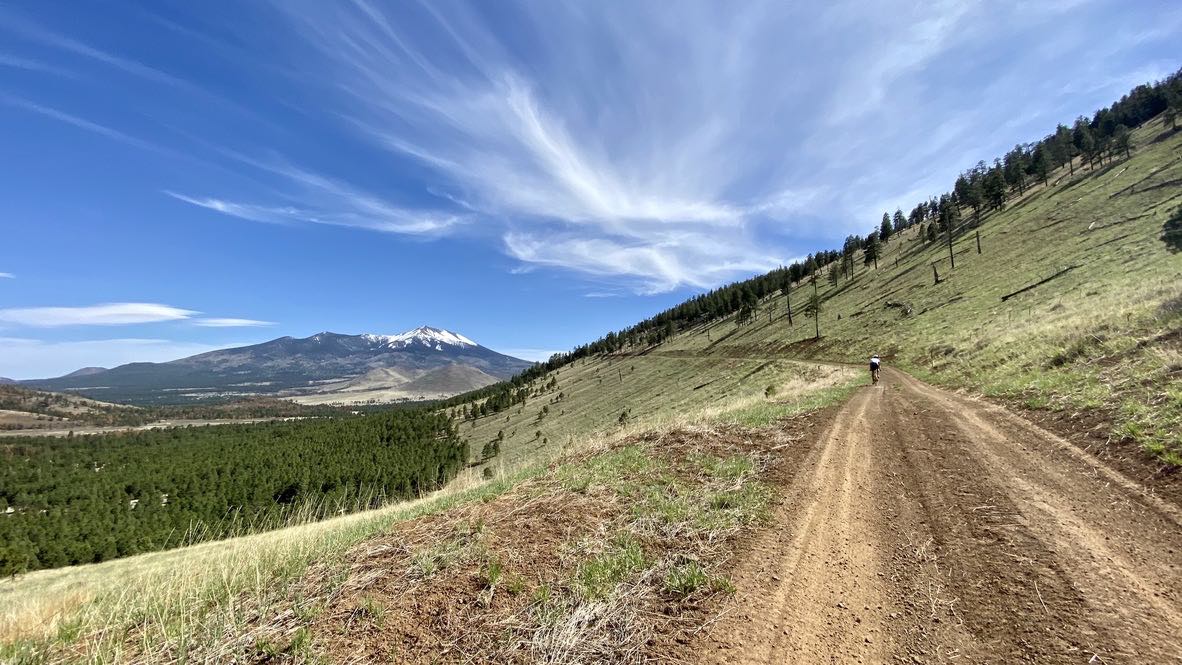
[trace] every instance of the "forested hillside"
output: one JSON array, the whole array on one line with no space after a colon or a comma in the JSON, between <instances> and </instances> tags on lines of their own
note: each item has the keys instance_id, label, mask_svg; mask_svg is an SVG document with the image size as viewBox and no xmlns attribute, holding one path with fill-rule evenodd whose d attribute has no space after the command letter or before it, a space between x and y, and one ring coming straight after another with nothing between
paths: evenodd
<instances>
[{"instance_id":1,"label":"forested hillside","mask_svg":"<svg viewBox=\"0 0 1182 665\"><path fill-rule=\"evenodd\" d=\"M873 351L883 352L910 370L1048 410L1088 409L1101 420L1100 431L1135 442L1168 465L1182 465L1182 403L1178 398L1175 361L1179 306L1178 220L1182 215L1182 131L1182 75L1181 71L1160 82L1135 88L1118 102L986 163L982 161L959 176L948 192L917 203L910 212L884 212L869 234L848 236L840 249L821 251L781 269L702 294L642 322L551 358L508 381L451 400L448 404L478 418L519 407L553 380L552 372L582 358L618 354L704 353L708 355L815 358L859 362ZM1001 301L1000 297L1054 275L1055 281L1029 296ZM1046 310L1038 319L1025 316L1034 303ZM1015 338L1005 350L994 339Z\"/></svg>"},{"instance_id":2,"label":"forested hillside","mask_svg":"<svg viewBox=\"0 0 1182 665\"><path fill-rule=\"evenodd\" d=\"M107 403L70 394L39 391L12 385L0 384L0 411L11 411L12 415L25 414L34 420L0 417L0 430L38 429L63 424L77 423L101 426L133 426L150 422L153 418L152 414L141 409L124 405Z\"/></svg>"},{"instance_id":3,"label":"forested hillside","mask_svg":"<svg viewBox=\"0 0 1182 665\"><path fill-rule=\"evenodd\" d=\"M440 488L467 463L467 448L446 416L419 409L362 416L262 424L153 430L121 435L61 438L20 438L0 446L0 560L0 574L98 561L276 526L293 516L317 518L419 495Z\"/></svg>"}]
</instances>

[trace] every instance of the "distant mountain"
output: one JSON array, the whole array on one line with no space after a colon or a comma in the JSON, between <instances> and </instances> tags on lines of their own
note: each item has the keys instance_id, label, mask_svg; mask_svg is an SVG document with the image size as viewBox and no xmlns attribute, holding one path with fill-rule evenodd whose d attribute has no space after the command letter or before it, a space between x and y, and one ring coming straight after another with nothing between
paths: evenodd
<instances>
[{"instance_id":1,"label":"distant mountain","mask_svg":"<svg viewBox=\"0 0 1182 665\"><path fill-rule=\"evenodd\" d=\"M487 386L495 383L500 379L472 366L454 363L433 370L397 387L411 394L432 395L452 395Z\"/></svg>"},{"instance_id":2,"label":"distant mountain","mask_svg":"<svg viewBox=\"0 0 1182 665\"><path fill-rule=\"evenodd\" d=\"M100 367L85 367L65 375L60 378L79 377L87 376L106 371L109 368Z\"/></svg>"},{"instance_id":3,"label":"distant mountain","mask_svg":"<svg viewBox=\"0 0 1182 665\"><path fill-rule=\"evenodd\" d=\"M146 404L190 403L195 401L263 394L279 396L315 394L346 389L351 381L361 380L373 388L400 385L422 378L432 387L444 387L457 393L487 384L489 376L494 380L505 379L530 366L530 362L498 353L458 333L431 327L422 327L397 335L320 333L306 338L283 337L256 345L213 351L165 363L132 363L105 370L88 368L59 378L21 382L45 390L73 391L104 400ZM452 369L440 379L428 379L429 372L453 366L475 370L469 373ZM369 374L378 369L383 380Z\"/></svg>"},{"instance_id":4,"label":"distant mountain","mask_svg":"<svg viewBox=\"0 0 1182 665\"><path fill-rule=\"evenodd\" d=\"M0 377L0 384L14 384L18 383L16 380L5 377Z\"/></svg>"}]
</instances>

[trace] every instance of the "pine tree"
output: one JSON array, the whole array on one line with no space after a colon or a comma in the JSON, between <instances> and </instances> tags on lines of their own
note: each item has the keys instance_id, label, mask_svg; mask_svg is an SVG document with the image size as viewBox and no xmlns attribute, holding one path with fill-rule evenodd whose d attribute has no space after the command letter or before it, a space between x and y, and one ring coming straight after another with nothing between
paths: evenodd
<instances>
[{"instance_id":1,"label":"pine tree","mask_svg":"<svg viewBox=\"0 0 1182 665\"><path fill-rule=\"evenodd\" d=\"M875 270L877 270L877 259L880 252L880 246L877 232L872 232L867 238L864 250L864 265L870 265L873 263Z\"/></svg>"},{"instance_id":2,"label":"pine tree","mask_svg":"<svg viewBox=\"0 0 1182 665\"><path fill-rule=\"evenodd\" d=\"M1006 183L1002 172L1002 168L999 163L995 162L995 164L988 172L984 178L983 183L983 192L986 199L994 209L999 209L1003 208L1006 200Z\"/></svg>"},{"instance_id":3,"label":"pine tree","mask_svg":"<svg viewBox=\"0 0 1182 665\"><path fill-rule=\"evenodd\" d=\"M1047 184L1047 180L1050 169L1050 161L1042 144L1039 144L1034 151L1031 163L1031 168L1033 172L1042 182L1045 187Z\"/></svg>"},{"instance_id":4,"label":"pine tree","mask_svg":"<svg viewBox=\"0 0 1182 665\"><path fill-rule=\"evenodd\" d=\"M1164 223L1160 239L1164 242L1171 253L1182 252L1182 207L1179 207L1168 220Z\"/></svg>"},{"instance_id":5,"label":"pine tree","mask_svg":"<svg viewBox=\"0 0 1182 665\"><path fill-rule=\"evenodd\" d=\"M1015 148L1006 154L1004 162L1003 173L1005 180L1012 188L1017 189L1020 195L1024 194L1025 184L1026 158L1025 153L1022 146L1015 146Z\"/></svg>"},{"instance_id":6,"label":"pine tree","mask_svg":"<svg viewBox=\"0 0 1182 665\"><path fill-rule=\"evenodd\" d=\"M892 233L892 227L890 213L884 212L882 218L879 230L879 237L882 243L887 243Z\"/></svg>"},{"instance_id":7,"label":"pine tree","mask_svg":"<svg viewBox=\"0 0 1182 665\"><path fill-rule=\"evenodd\" d=\"M1073 145L1078 152L1090 164L1093 160L1095 148L1095 139L1091 129L1086 119L1081 116L1077 119L1072 132L1072 139Z\"/></svg>"},{"instance_id":8,"label":"pine tree","mask_svg":"<svg viewBox=\"0 0 1182 665\"><path fill-rule=\"evenodd\" d=\"M1130 131L1125 125L1121 124L1116 127L1114 131L1114 139L1115 149L1124 152L1126 160L1130 157L1130 153L1132 145L1132 141Z\"/></svg>"},{"instance_id":9,"label":"pine tree","mask_svg":"<svg viewBox=\"0 0 1182 665\"><path fill-rule=\"evenodd\" d=\"M813 317L815 322L815 339L819 339L819 319L823 309L822 301L818 293L814 292L810 297L806 305L805 310L806 315Z\"/></svg>"}]
</instances>

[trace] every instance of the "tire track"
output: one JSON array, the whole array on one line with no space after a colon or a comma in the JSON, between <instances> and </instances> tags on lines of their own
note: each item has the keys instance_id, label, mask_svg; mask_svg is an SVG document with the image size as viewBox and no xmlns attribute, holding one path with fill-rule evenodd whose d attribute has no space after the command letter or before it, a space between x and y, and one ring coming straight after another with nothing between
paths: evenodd
<instances>
[{"instance_id":1,"label":"tire track","mask_svg":"<svg viewBox=\"0 0 1182 665\"><path fill-rule=\"evenodd\" d=\"M1177 509L1059 438L998 407L936 389L900 372L886 371L881 385L861 390L837 412L810 445L791 481L784 487L774 526L759 536L734 571L738 592L733 610L701 637L704 662L873 662L1182 663L1182 526Z\"/></svg>"}]
</instances>

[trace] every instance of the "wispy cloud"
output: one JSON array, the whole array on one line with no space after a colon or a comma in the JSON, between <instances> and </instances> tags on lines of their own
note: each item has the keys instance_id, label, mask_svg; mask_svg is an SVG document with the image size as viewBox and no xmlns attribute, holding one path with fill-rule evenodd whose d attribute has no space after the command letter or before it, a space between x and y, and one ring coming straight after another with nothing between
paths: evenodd
<instances>
[{"instance_id":1,"label":"wispy cloud","mask_svg":"<svg viewBox=\"0 0 1182 665\"><path fill-rule=\"evenodd\" d=\"M24 58L4 53L0 53L0 67L4 67L42 73L48 73L60 76L72 78L76 75L71 72L41 61L28 58Z\"/></svg>"},{"instance_id":2,"label":"wispy cloud","mask_svg":"<svg viewBox=\"0 0 1182 665\"><path fill-rule=\"evenodd\" d=\"M164 362L214 350L242 345L242 343L210 344L146 338L129 338L65 341L49 341L37 339L8 337L0 339L0 345L8 352L0 355L0 375L17 379L32 379L59 376L86 366L112 367L131 362Z\"/></svg>"},{"instance_id":3,"label":"wispy cloud","mask_svg":"<svg viewBox=\"0 0 1182 665\"><path fill-rule=\"evenodd\" d=\"M336 194L334 204L316 209L293 206L274 206L228 201L216 198L192 196L165 190L166 195L189 204L230 216L256 222L278 224L306 223L359 228L374 231L403 234L439 234L464 221L464 215L398 208L376 198L362 195L351 197L345 194Z\"/></svg>"},{"instance_id":4,"label":"wispy cloud","mask_svg":"<svg viewBox=\"0 0 1182 665\"><path fill-rule=\"evenodd\" d=\"M275 322L240 318L198 318L191 321L194 325L202 327L222 328L239 327L266 327L275 325Z\"/></svg>"},{"instance_id":5,"label":"wispy cloud","mask_svg":"<svg viewBox=\"0 0 1182 665\"><path fill-rule=\"evenodd\" d=\"M512 232L505 236L506 250L510 256L529 264L567 268L602 277L626 277L631 279L640 293L659 293L684 285L706 288L725 280L730 275L763 271L773 269L782 262L738 237L724 245L708 234L685 231L672 231L645 239L623 240L608 236L592 237L576 234L565 235Z\"/></svg>"},{"instance_id":6,"label":"wispy cloud","mask_svg":"<svg viewBox=\"0 0 1182 665\"><path fill-rule=\"evenodd\" d=\"M41 307L0 309L0 322L32 327L53 327L83 325L125 325L184 320L200 313L195 311L154 303L109 303L96 305L75 307Z\"/></svg>"},{"instance_id":7,"label":"wispy cloud","mask_svg":"<svg viewBox=\"0 0 1182 665\"><path fill-rule=\"evenodd\" d=\"M114 140L143 149L179 157L179 153L148 141L143 140L102 124L69 113L0 91L0 102L15 107L53 119L86 131Z\"/></svg>"},{"instance_id":8,"label":"wispy cloud","mask_svg":"<svg viewBox=\"0 0 1182 665\"><path fill-rule=\"evenodd\" d=\"M189 81L134 59L105 50L58 32L50 30L12 11L5 11L0 7L0 29L4 29L45 46L60 50L92 62L112 68L145 81L166 86L245 116L254 116L253 112L238 104Z\"/></svg>"},{"instance_id":9,"label":"wispy cloud","mask_svg":"<svg viewBox=\"0 0 1182 665\"><path fill-rule=\"evenodd\" d=\"M494 21L483 3L383 3L355 0L349 3L269 3L214 35L161 19L175 34L266 69L264 102L296 111L250 131L190 135L184 118L150 117L200 150L244 178L156 185L179 202L226 216L267 224L319 224L414 236L467 235L494 242L516 262L513 272L557 269L579 272L597 287L645 293L711 287L869 230L883 210L909 206L948 187L957 171L1069 118L1141 78L1177 65L1134 57L1146 43L1167 43L1182 22L1182 12L1168 3L1131 11L1115 0L1045 2L958 0L861 2L837 0L820 9L767 0L742 3L680 2L675 13L662 3L501 3ZM0 27L61 56L72 70L103 71L192 99L211 94L162 62L136 60L110 44L88 44L0 9ZM159 151L168 150L119 129L13 93L0 101L117 141ZM276 38L259 47L245 37L261 18ZM0 66L35 70L42 61L0 54Z\"/></svg>"},{"instance_id":10,"label":"wispy cloud","mask_svg":"<svg viewBox=\"0 0 1182 665\"><path fill-rule=\"evenodd\" d=\"M15 275L13 273L5 272L0 272L0 279L15 279Z\"/></svg>"},{"instance_id":11,"label":"wispy cloud","mask_svg":"<svg viewBox=\"0 0 1182 665\"><path fill-rule=\"evenodd\" d=\"M548 5L529 20L551 26L555 35L576 29L581 43L602 45L605 52L620 52L620 58L594 59L609 69L587 78L589 62L577 59L563 43L543 41L548 67L524 68L514 45L499 40L470 10L454 5L446 14L430 7L413 31L364 0L352 12L318 8L284 6L292 23L330 66L320 74L345 96L342 112L364 137L401 159L413 159L443 178L440 189L485 219L513 221L501 234L507 254L524 263L630 280L642 293L713 284L749 270L776 265L779 251L750 237L752 223L780 208L792 208L791 187L758 174L767 157L748 152L788 97L775 91L751 99L759 75L772 73L757 61L770 40L756 33L770 6L730 15L698 5L675 19L654 7L620 12L609 8L590 22L579 12ZM722 24L709 35L677 40L686 20ZM649 51L630 33L633 29L657 35L674 53ZM700 69L692 81L666 75L670 61ZM559 87L578 80L579 93Z\"/></svg>"}]
</instances>

